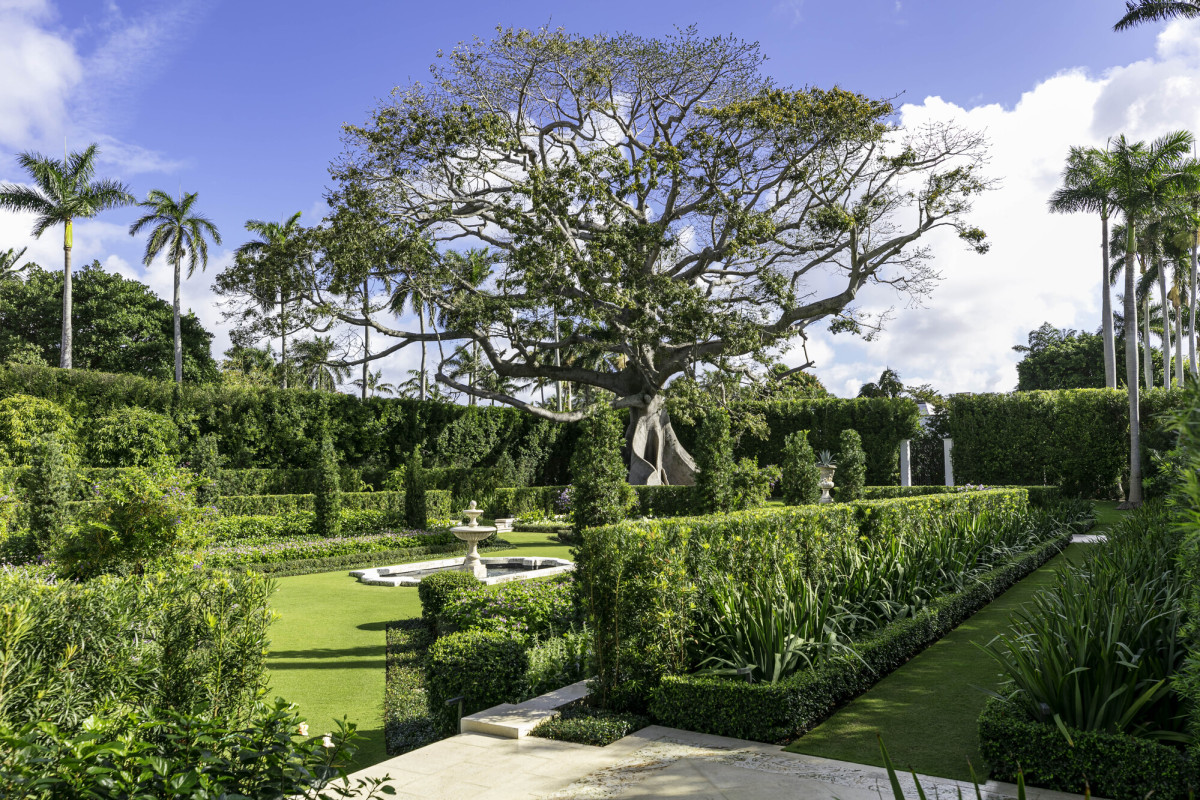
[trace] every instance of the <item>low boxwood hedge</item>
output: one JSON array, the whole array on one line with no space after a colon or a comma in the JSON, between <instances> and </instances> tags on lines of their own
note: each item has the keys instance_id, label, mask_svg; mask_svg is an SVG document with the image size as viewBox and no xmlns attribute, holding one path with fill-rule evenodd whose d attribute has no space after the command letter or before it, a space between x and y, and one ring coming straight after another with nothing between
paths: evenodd
<instances>
[{"instance_id":1,"label":"low boxwood hedge","mask_svg":"<svg viewBox=\"0 0 1200 800\"><path fill-rule=\"evenodd\" d=\"M578 702L562 709L559 716L540 722L529 734L537 737L594 746L606 746L651 724L650 720L642 715L609 711L582 704Z\"/></svg>"},{"instance_id":2,"label":"low boxwood hedge","mask_svg":"<svg viewBox=\"0 0 1200 800\"><path fill-rule=\"evenodd\" d=\"M441 732L451 734L458 733L458 705L446 703L456 697L463 697L462 714L469 715L499 704L519 701L525 686L525 676L530 664L526 640L498 632L473 629L440 636L429 649L425 679L431 711Z\"/></svg>"},{"instance_id":3,"label":"low boxwood hedge","mask_svg":"<svg viewBox=\"0 0 1200 800\"><path fill-rule=\"evenodd\" d=\"M859 695L1061 551L1071 540L1068 533L1040 546L991 571L962 592L937 599L910 618L901 619L867 635L854 645L857 655L832 660L815 669L800 671L775 684L760 683L750 684L735 679L676 674L664 676L652 695L650 711L664 725L707 733L766 742L777 742L797 737L821 723L835 708Z\"/></svg>"},{"instance_id":4,"label":"low boxwood hedge","mask_svg":"<svg viewBox=\"0 0 1200 800\"><path fill-rule=\"evenodd\" d=\"M217 499L216 507L223 515L234 516L277 515L300 511L310 511L314 510L315 494L268 494L258 495L224 496ZM344 492L340 494L342 508L348 510L376 510L404 514L404 492L375 492ZM432 519L446 519L454 516L451 492L443 490L428 490L426 494L427 518Z\"/></svg>"},{"instance_id":5,"label":"low boxwood hedge","mask_svg":"<svg viewBox=\"0 0 1200 800\"><path fill-rule=\"evenodd\" d=\"M1079 794L1089 790L1092 795L1118 800L1140 800L1151 796L1165 800L1182 799L1200 793L1200 752L1190 752L1151 740L1121 734L1068 730L1071 743L1056 726L1030 721L1019 708L999 698L990 698L979 718L980 749L991 768L993 779L1015 782L1018 772L1023 772L1026 784Z\"/></svg>"},{"instance_id":6,"label":"low boxwood hedge","mask_svg":"<svg viewBox=\"0 0 1200 800\"><path fill-rule=\"evenodd\" d=\"M409 619L388 624L386 631L386 673L383 714L385 747L389 756L402 754L443 738L431 713L425 683L423 665L434 636L420 620Z\"/></svg>"}]
</instances>

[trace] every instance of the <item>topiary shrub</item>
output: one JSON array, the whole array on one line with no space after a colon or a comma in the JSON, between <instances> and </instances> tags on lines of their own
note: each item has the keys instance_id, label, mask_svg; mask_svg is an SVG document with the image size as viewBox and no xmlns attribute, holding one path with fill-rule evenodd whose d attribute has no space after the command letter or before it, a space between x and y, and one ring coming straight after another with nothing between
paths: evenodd
<instances>
[{"instance_id":1,"label":"topiary shrub","mask_svg":"<svg viewBox=\"0 0 1200 800\"><path fill-rule=\"evenodd\" d=\"M620 452L623 438L616 416L606 411L591 415L582 423L583 429L571 461L571 469L574 480L569 494L572 531L577 537L584 528L615 523L624 519L628 508L635 496L625 480L627 472Z\"/></svg>"},{"instance_id":2,"label":"topiary shrub","mask_svg":"<svg viewBox=\"0 0 1200 800\"><path fill-rule=\"evenodd\" d=\"M839 454L837 460L836 499L841 502L848 502L860 499L865 485L866 467L866 458L860 435L853 429L842 430L839 440Z\"/></svg>"},{"instance_id":3,"label":"topiary shrub","mask_svg":"<svg viewBox=\"0 0 1200 800\"><path fill-rule=\"evenodd\" d=\"M94 466L109 467L147 466L178 455L179 433L175 424L169 417L138 407L127 407L114 410L90 422L87 427L85 453L88 463Z\"/></svg>"},{"instance_id":4,"label":"topiary shrub","mask_svg":"<svg viewBox=\"0 0 1200 800\"><path fill-rule=\"evenodd\" d=\"M736 465L730 475L730 488L732 495L732 510L745 510L759 507L765 504L781 474L779 468L772 465L761 469L753 459L743 458Z\"/></svg>"},{"instance_id":5,"label":"topiary shrub","mask_svg":"<svg viewBox=\"0 0 1200 800\"><path fill-rule=\"evenodd\" d=\"M0 461L17 466L31 464L30 451L35 441L44 436L53 436L69 458L74 452L74 424L68 412L60 406L48 400L23 394L15 394L0 401Z\"/></svg>"},{"instance_id":6,"label":"topiary shrub","mask_svg":"<svg viewBox=\"0 0 1200 800\"><path fill-rule=\"evenodd\" d=\"M198 438L194 444L189 465L197 477L196 490L196 503L201 506L214 506L221 494L221 457L218 446L219 437L215 434L207 434Z\"/></svg>"},{"instance_id":7,"label":"topiary shrub","mask_svg":"<svg viewBox=\"0 0 1200 800\"><path fill-rule=\"evenodd\" d=\"M467 630L440 637L429 649L426 674L427 688L431 709L440 729L447 733L457 733L458 711L457 704L447 705L449 699L462 696L462 715L467 715L504 703L518 701L523 693L529 662L525 639L491 631Z\"/></svg>"},{"instance_id":8,"label":"topiary shrub","mask_svg":"<svg viewBox=\"0 0 1200 800\"><path fill-rule=\"evenodd\" d=\"M426 500L426 489L420 447L413 450L408 459L403 477L405 497L405 516L407 527L416 530L424 530L427 526L428 522Z\"/></svg>"},{"instance_id":9,"label":"topiary shrub","mask_svg":"<svg viewBox=\"0 0 1200 800\"><path fill-rule=\"evenodd\" d=\"M698 468L696 483L701 505L707 513L721 513L730 511L735 507L736 499L731 479L735 468L729 415L723 408L707 412L698 432L695 459Z\"/></svg>"},{"instance_id":10,"label":"topiary shrub","mask_svg":"<svg viewBox=\"0 0 1200 800\"><path fill-rule=\"evenodd\" d=\"M484 585L468 572L454 570L434 573L422 579L418 585L418 594L422 609L422 617L430 628L436 628L440 620L444 606L462 592L480 590Z\"/></svg>"},{"instance_id":11,"label":"topiary shrub","mask_svg":"<svg viewBox=\"0 0 1200 800\"><path fill-rule=\"evenodd\" d=\"M314 503L315 514L313 531L316 535L326 537L335 537L341 534L341 496L337 458L327 427L323 424L318 459Z\"/></svg>"},{"instance_id":12,"label":"topiary shrub","mask_svg":"<svg viewBox=\"0 0 1200 800\"><path fill-rule=\"evenodd\" d=\"M638 714L615 712L580 704L566 707L555 717L538 724L529 734L537 737L602 747L612 743L651 724L648 718Z\"/></svg>"},{"instance_id":13,"label":"topiary shrub","mask_svg":"<svg viewBox=\"0 0 1200 800\"><path fill-rule=\"evenodd\" d=\"M31 463L20 478L29 510L29 527L32 540L32 549L39 553L44 552L65 534L70 521L69 503L73 486L72 464L64 452L58 437L52 434L39 436L27 450Z\"/></svg>"},{"instance_id":14,"label":"topiary shrub","mask_svg":"<svg viewBox=\"0 0 1200 800\"><path fill-rule=\"evenodd\" d=\"M808 440L808 431L802 430L789 434L785 437L781 482L783 500L789 505L808 505L817 503L821 494L819 486L820 474L816 464L816 456Z\"/></svg>"}]
</instances>

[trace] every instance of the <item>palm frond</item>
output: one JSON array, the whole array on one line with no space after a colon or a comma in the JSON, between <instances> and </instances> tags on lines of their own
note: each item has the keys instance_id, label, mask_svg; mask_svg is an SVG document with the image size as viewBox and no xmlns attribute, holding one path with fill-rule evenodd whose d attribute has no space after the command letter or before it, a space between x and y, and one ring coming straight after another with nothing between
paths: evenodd
<instances>
[{"instance_id":1,"label":"palm frond","mask_svg":"<svg viewBox=\"0 0 1200 800\"><path fill-rule=\"evenodd\" d=\"M1114 31L1124 31L1141 24L1179 18L1188 18L1200 16L1200 4L1192 0L1138 0L1138 2L1126 2L1126 13L1114 26Z\"/></svg>"}]
</instances>

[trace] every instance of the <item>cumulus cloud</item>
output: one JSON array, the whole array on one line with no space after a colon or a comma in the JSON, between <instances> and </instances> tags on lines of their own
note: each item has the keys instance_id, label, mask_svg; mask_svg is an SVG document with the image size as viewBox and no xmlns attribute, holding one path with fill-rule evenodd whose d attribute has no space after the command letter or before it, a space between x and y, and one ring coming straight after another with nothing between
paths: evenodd
<instances>
[{"instance_id":1,"label":"cumulus cloud","mask_svg":"<svg viewBox=\"0 0 1200 800\"><path fill-rule=\"evenodd\" d=\"M899 310L889 328L871 344L827 335L820 340L830 348L830 357L817 362L816 374L837 394L852 394L890 365L908 383L931 383L943 391L1007 391L1015 387L1017 354L1010 347L1025 343L1027 333L1047 320L1058 327L1094 330L1100 326L1100 221L1095 215L1050 215L1046 202L1059 181L1066 154L1071 145L1103 146L1107 139L1123 133L1132 140L1152 138L1178 128L1200 131L1200 22L1172 22L1158 38L1156 57L1112 69L1100 76L1073 69L1051 76L1023 94L1011 109L992 104L963 109L936 96L901 107L900 116L905 127L938 120L985 132L991 143L989 174L1000 179L1001 187L978 200L972 217L988 234L993 246L986 256L971 254L950 236L935 236L930 242L942 281L924 308ZM860 295L866 310L879 310L894 304L896 298L877 288Z\"/></svg>"}]
</instances>

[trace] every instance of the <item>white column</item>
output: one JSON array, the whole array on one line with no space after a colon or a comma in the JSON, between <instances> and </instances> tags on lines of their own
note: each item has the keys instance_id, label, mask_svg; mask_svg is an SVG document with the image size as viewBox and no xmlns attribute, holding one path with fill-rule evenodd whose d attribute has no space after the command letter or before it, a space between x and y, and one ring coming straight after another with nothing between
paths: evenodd
<instances>
[{"instance_id":1,"label":"white column","mask_svg":"<svg viewBox=\"0 0 1200 800\"><path fill-rule=\"evenodd\" d=\"M954 478L952 460L952 438L943 438L944 454L944 467L945 485L951 487L955 485Z\"/></svg>"},{"instance_id":2,"label":"white column","mask_svg":"<svg viewBox=\"0 0 1200 800\"><path fill-rule=\"evenodd\" d=\"M906 439L900 441L900 485L906 487L912 485L911 475L910 446L910 440Z\"/></svg>"}]
</instances>

